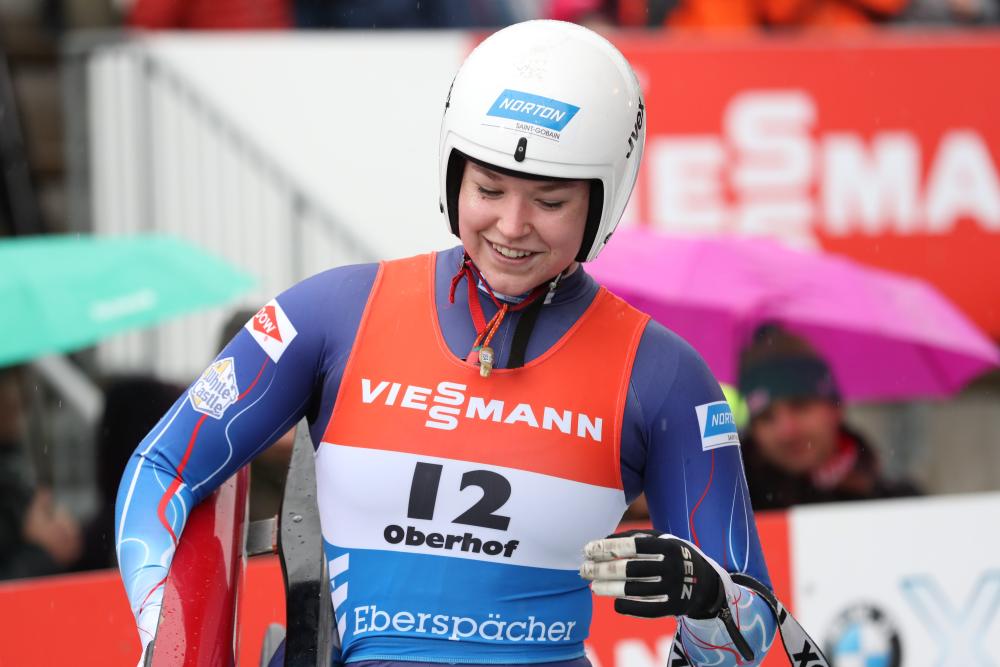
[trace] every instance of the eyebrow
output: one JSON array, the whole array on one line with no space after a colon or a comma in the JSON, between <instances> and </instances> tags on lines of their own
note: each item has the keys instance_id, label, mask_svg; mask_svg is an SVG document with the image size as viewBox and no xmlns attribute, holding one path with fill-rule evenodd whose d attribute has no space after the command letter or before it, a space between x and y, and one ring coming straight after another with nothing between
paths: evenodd
<instances>
[{"instance_id":1,"label":"eyebrow","mask_svg":"<svg viewBox=\"0 0 1000 667\"><path fill-rule=\"evenodd\" d=\"M551 192L563 188L570 187L573 183L572 181L558 180L550 181L539 181L542 185L537 186L538 191L543 192ZM480 165L474 164L474 168L494 182L502 180L504 176L494 171Z\"/></svg>"},{"instance_id":2,"label":"eyebrow","mask_svg":"<svg viewBox=\"0 0 1000 667\"><path fill-rule=\"evenodd\" d=\"M538 190L542 192L549 192L560 189L570 187L574 184L572 182L560 181L550 181L545 184L538 187Z\"/></svg>"}]
</instances>

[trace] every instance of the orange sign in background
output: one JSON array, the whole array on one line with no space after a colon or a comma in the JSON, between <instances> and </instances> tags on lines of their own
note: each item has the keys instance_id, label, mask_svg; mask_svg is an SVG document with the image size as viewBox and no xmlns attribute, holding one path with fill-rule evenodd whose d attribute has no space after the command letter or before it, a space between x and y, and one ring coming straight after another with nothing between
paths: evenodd
<instances>
[{"instance_id":1,"label":"orange sign in background","mask_svg":"<svg viewBox=\"0 0 1000 667\"><path fill-rule=\"evenodd\" d=\"M707 41L621 37L615 41L635 65L646 91L649 127L642 173L630 217L671 232L713 234L760 234L778 236L798 245L823 247L881 267L924 277L941 289L994 338L1000 338L1000 86L994 85L1000 64L1000 31L975 33L902 33L772 39L723 39Z\"/></svg>"}]
</instances>

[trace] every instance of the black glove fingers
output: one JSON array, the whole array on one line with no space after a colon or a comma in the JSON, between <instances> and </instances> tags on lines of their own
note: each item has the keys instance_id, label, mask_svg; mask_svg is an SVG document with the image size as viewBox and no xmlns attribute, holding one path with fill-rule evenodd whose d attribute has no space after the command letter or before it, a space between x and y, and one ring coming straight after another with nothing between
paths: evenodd
<instances>
[{"instance_id":1,"label":"black glove fingers","mask_svg":"<svg viewBox=\"0 0 1000 667\"><path fill-rule=\"evenodd\" d=\"M668 557L678 552L674 539L666 539L658 537L644 537L634 537L636 553L642 556L650 557L654 556L661 557Z\"/></svg>"},{"instance_id":2,"label":"black glove fingers","mask_svg":"<svg viewBox=\"0 0 1000 667\"><path fill-rule=\"evenodd\" d=\"M642 581L628 581L624 582L624 592L625 596L636 597L655 597L668 596L669 588L667 584L661 580L648 582Z\"/></svg>"},{"instance_id":3,"label":"black glove fingers","mask_svg":"<svg viewBox=\"0 0 1000 667\"><path fill-rule=\"evenodd\" d=\"M662 602L653 602L633 600L624 598L616 598L614 602L614 608L617 613L644 618L657 618L669 615L673 615L675 612L669 609L667 604Z\"/></svg>"},{"instance_id":4,"label":"black glove fingers","mask_svg":"<svg viewBox=\"0 0 1000 667\"><path fill-rule=\"evenodd\" d=\"M663 563L659 561L635 559L631 559L626 562L625 574L627 579L638 579L655 578L658 580L662 578L663 570Z\"/></svg>"}]
</instances>

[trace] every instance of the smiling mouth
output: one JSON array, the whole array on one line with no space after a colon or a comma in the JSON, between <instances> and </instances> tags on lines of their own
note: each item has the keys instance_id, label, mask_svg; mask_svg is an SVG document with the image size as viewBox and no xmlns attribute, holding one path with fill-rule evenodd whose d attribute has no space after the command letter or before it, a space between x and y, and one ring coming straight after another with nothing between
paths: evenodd
<instances>
[{"instance_id":1,"label":"smiling mouth","mask_svg":"<svg viewBox=\"0 0 1000 667\"><path fill-rule=\"evenodd\" d=\"M497 252L503 256L510 259L519 259L533 255L538 253L531 251L514 249L491 242L490 243L491 247Z\"/></svg>"}]
</instances>

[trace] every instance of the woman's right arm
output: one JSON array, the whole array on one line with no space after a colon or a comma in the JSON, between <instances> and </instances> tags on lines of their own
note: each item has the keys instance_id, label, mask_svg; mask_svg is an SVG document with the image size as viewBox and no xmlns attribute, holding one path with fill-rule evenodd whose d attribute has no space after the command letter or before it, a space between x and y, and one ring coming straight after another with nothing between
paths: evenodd
<instances>
[{"instance_id":1,"label":"woman's right arm","mask_svg":"<svg viewBox=\"0 0 1000 667\"><path fill-rule=\"evenodd\" d=\"M299 283L262 307L169 410L135 450L123 474L116 505L115 534L119 567L144 649L155 634L165 582L175 549L191 508L295 424L318 399L330 373L338 373L350 349L330 350L352 340L371 282L365 278L375 270L370 266L337 268Z\"/></svg>"}]
</instances>

